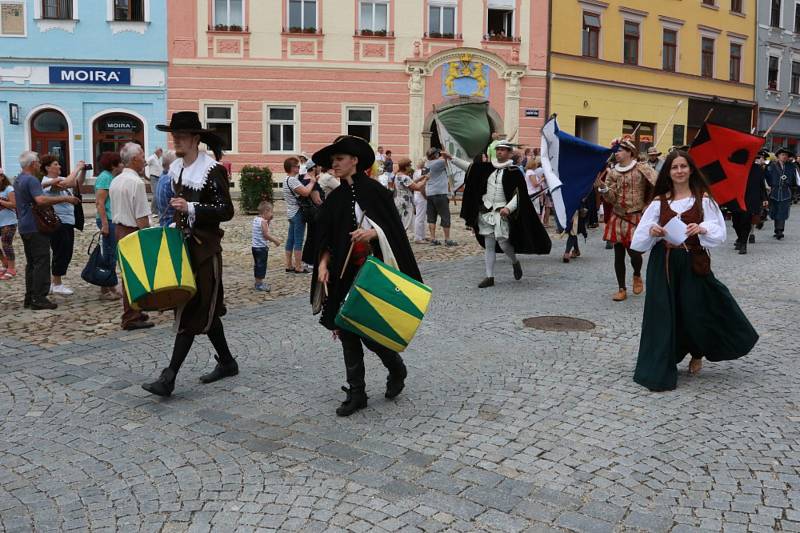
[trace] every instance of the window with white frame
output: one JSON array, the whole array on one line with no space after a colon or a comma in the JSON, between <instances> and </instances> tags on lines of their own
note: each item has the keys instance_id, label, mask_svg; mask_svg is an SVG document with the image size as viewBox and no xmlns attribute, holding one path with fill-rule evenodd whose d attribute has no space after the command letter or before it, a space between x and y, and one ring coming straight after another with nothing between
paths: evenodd
<instances>
[{"instance_id":1,"label":"window with white frame","mask_svg":"<svg viewBox=\"0 0 800 533\"><path fill-rule=\"evenodd\" d=\"M780 67L780 56L770 55L768 61L767 89L772 90L778 90L779 85Z\"/></svg>"},{"instance_id":2,"label":"window with white frame","mask_svg":"<svg viewBox=\"0 0 800 533\"><path fill-rule=\"evenodd\" d=\"M290 29L301 30L317 30L317 0L288 0L289 4L289 18L288 25Z\"/></svg>"},{"instance_id":3,"label":"window with white frame","mask_svg":"<svg viewBox=\"0 0 800 533\"><path fill-rule=\"evenodd\" d=\"M729 81L740 82L741 80L742 55L743 51L743 44L738 42L731 42L730 45L729 70Z\"/></svg>"},{"instance_id":4,"label":"window with white frame","mask_svg":"<svg viewBox=\"0 0 800 533\"><path fill-rule=\"evenodd\" d=\"M71 20L73 17L73 0L42 0L42 8L41 15L43 19L66 20Z\"/></svg>"},{"instance_id":5,"label":"window with white frame","mask_svg":"<svg viewBox=\"0 0 800 533\"><path fill-rule=\"evenodd\" d=\"M361 0L360 5L360 27L361 33L384 34L388 33L389 23L389 7L388 0Z\"/></svg>"},{"instance_id":6,"label":"window with white frame","mask_svg":"<svg viewBox=\"0 0 800 533\"><path fill-rule=\"evenodd\" d=\"M791 93L796 95L800 93L800 61L796 60L792 60L791 77Z\"/></svg>"},{"instance_id":7,"label":"window with white frame","mask_svg":"<svg viewBox=\"0 0 800 533\"><path fill-rule=\"evenodd\" d=\"M715 53L715 39L711 37L701 37L701 77L714 78Z\"/></svg>"},{"instance_id":8,"label":"window with white frame","mask_svg":"<svg viewBox=\"0 0 800 533\"><path fill-rule=\"evenodd\" d=\"M794 32L796 33L800 33L800 2L796 2L795 4L794 21Z\"/></svg>"},{"instance_id":9,"label":"window with white frame","mask_svg":"<svg viewBox=\"0 0 800 533\"><path fill-rule=\"evenodd\" d=\"M145 0L114 0L113 20L127 22L125 21L145 22Z\"/></svg>"},{"instance_id":10,"label":"window with white frame","mask_svg":"<svg viewBox=\"0 0 800 533\"><path fill-rule=\"evenodd\" d=\"M229 27L234 26L243 27L243 8L244 0L214 0L214 27L221 26Z\"/></svg>"},{"instance_id":11,"label":"window with white frame","mask_svg":"<svg viewBox=\"0 0 800 533\"><path fill-rule=\"evenodd\" d=\"M514 12L515 4L514 0L488 0L487 7L488 6L486 35L489 40L510 40L514 38Z\"/></svg>"},{"instance_id":12,"label":"window with white frame","mask_svg":"<svg viewBox=\"0 0 800 533\"><path fill-rule=\"evenodd\" d=\"M781 26L782 4L782 0L770 0L770 26L776 28Z\"/></svg>"},{"instance_id":13,"label":"window with white frame","mask_svg":"<svg viewBox=\"0 0 800 533\"><path fill-rule=\"evenodd\" d=\"M267 143L267 151L272 152L295 152L296 148L299 144L297 137L299 130L297 126L297 106L290 104L272 104L267 106L266 111L266 119L268 136Z\"/></svg>"},{"instance_id":14,"label":"window with white frame","mask_svg":"<svg viewBox=\"0 0 800 533\"><path fill-rule=\"evenodd\" d=\"M345 108L346 125L346 134L360 137L370 142L377 141L375 117L376 117L376 110L372 107L350 106Z\"/></svg>"},{"instance_id":15,"label":"window with white frame","mask_svg":"<svg viewBox=\"0 0 800 533\"><path fill-rule=\"evenodd\" d=\"M214 130L223 140L223 150L228 151L235 151L236 139L235 125L236 119L236 107L234 104L220 103L205 103L203 106L203 115L206 128Z\"/></svg>"},{"instance_id":16,"label":"window with white frame","mask_svg":"<svg viewBox=\"0 0 800 533\"><path fill-rule=\"evenodd\" d=\"M456 31L456 5L441 4L432 2L429 6L429 30L428 32L430 37L451 38L455 37Z\"/></svg>"},{"instance_id":17,"label":"window with white frame","mask_svg":"<svg viewBox=\"0 0 800 533\"><path fill-rule=\"evenodd\" d=\"M24 36L26 32L25 19L25 3L20 1L9 2L5 1L0 1L0 36Z\"/></svg>"}]
</instances>

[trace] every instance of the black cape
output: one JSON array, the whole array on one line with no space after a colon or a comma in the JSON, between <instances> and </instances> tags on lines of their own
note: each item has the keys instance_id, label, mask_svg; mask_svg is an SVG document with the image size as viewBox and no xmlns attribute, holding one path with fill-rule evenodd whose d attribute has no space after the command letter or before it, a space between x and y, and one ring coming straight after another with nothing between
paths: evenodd
<instances>
[{"instance_id":1,"label":"black cape","mask_svg":"<svg viewBox=\"0 0 800 533\"><path fill-rule=\"evenodd\" d=\"M352 264L348 265L343 278L340 277L351 242L350 233L356 229L353 201L354 197L367 216L383 229L401 272L421 282L422 278L411 247L391 193L376 181L361 173L354 175L352 188L343 180L341 184L327 196L320 209L316 224L317 234L318 256L314 264L311 289L312 305L318 274L319 257L325 251L330 252L328 294L322 309L321 324L331 330L338 329L334 321L342 302L348 293L358 271ZM374 256L382 259L379 246L377 240L371 243Z\"/></svg>"},{"instance_id":2,"label":"black cape","mask_svg":"<svg viewBox=\"0 0 800 533\"><path fill-rule=\"evenodd\" d=\"M551 240L534 209L533 205L528 195L524 174L515 166L508 166L503 174L503 188L507 199L513 198L516 193L518 197L518 208L509 216L509 240L514 247L515 253L524 254L549 254L551 250ZM496 170L490 162L472 163L467 172L460 216L465 220L467 227L474 229L479 244L485 248L485 238L478 233L478 216L485 211L482 199L486 192L489 176ZM503 253L498 244L496 248L498 253Z\"/></svg>"}]
</instances>

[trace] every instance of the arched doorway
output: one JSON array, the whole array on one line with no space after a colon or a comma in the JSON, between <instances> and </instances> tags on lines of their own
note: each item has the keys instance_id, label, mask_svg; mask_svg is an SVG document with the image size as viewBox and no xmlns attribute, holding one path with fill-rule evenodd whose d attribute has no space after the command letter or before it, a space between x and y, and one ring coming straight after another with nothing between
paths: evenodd
<instances>
[{"instance_id":1,"label":"arched doorway","mask_svg":"<svg viewBox=\"0 0 800 533\"><path fill-rule=\"evenodd\" d=\"M31 122L31 149L41 155L50 154L57 156L60 162L63 176L69 175L70 167L69 140L69 128L67 120L61 112L53 109L43 109L33 116Z\"/></svg>"},{"instance_id":2,"label":"arched doorway","mask_svg":"<svg viewBox=\"0 0 800 533\"><path fill-rule=\"evenodd\" d=\"M101 154L106 151L119 152L124 145L129 142L134 142L144 147L144 129L142 121L138 118L128 113L114 112L99 116L93 123L93 140L94 160L97 161Z\"/></svg>"}]
</instances>

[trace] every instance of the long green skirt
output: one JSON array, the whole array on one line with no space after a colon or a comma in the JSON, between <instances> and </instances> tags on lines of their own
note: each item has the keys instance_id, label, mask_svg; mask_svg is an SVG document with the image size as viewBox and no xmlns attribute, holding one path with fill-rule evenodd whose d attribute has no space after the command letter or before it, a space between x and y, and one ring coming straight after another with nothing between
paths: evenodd
<instances>
[{"instance_id":1,"label":"long green skirt","mask_svg":"<svg viewBox=\"0 0 800 533\"><path fill-rule=\"evenodd\" d=\"M639 351L634 378L635 382L654 391L674 390L677 384L677 366L687 354L697 357L704 357L711 361L733 360L746 355L756 344L758 335L726 287L711 274L699 276L692 271L689 253L681 249L671 249L669 255L669 283L667 279L666 249L663 243L658 243L650 254L647 268L646 295Z\"/></svg>"}]
</instances>

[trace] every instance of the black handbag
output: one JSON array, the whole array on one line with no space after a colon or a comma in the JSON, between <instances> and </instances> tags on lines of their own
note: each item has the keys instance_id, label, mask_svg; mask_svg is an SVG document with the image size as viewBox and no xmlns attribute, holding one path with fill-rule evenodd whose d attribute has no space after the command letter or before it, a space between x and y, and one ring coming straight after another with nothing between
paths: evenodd
<instances>
[{"instance_id":1,"label":"black handbag","mask_svg":"<svg viewBox=\"0 0 800 533\"><path fill-rule=\"evenodd\" d=\"M299 211L303 220L306 224L315 222L318 215L319 207L313 203L310 197L304 197L297 194L288 186L288 177L286 187L290 190L291 194L296 198L299 207Z\"/></svg>"},{"instance_id":2,"label":"black handbag","mask_svg":"<svg viewBox=\"0 0 800 533\"><path fill-rule=\"evenodd\" d=\"M101 243L97 239L101 232L97 232L92 238L87 251L89 259L81 274L81 278L88 283L94 285L102 287L112 287L117 285L118 281L114 262L111 257L103 256Z\"/></svg>"},{"instance_id":3,"label":"black handbag","mask_svg":"<svg viewBox=\"0 0 800 533\"><path fill-rule=\"evenodd\" d=\"M74 205L74 214L75 222L74 227L76 230L83 231L85 224L85 216L82 203L82 195L80 191L80 186L78 185L74 190L73 195L80 200L78 204Z\"/></svg>"}]
</instances>

